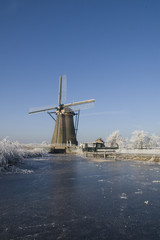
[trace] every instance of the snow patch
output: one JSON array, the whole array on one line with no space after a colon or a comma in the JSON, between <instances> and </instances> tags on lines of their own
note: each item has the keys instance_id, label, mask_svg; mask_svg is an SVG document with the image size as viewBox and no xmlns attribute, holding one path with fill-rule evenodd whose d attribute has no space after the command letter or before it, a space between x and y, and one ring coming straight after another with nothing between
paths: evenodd
<instances>
[{"instance_id":1,"label":"snow patch","mask_svg":"<svg viewBox=\"0 0 160 240\"><path fill-rule=\"evenodd\" d=\"M121 199L128 199L127 194L126 193L122 193L120 196Z\"/></svg>"},{"instance_id":2,"label":"snow patch","mask_svg":"<svg viewBox=\"0 0 160 240\"><path fill-rule=\"evenodd\" d=\"M138 189L138 191L134 193L137 194L142 194L143 193L142 190Z\"/></svg>"},{"instance_id":3,"label":"snow patch","mask_svg":"<svg viewBox=\"0 0 160 240\"><path fill-rule=\"evenodd\" d=\"M32 170L26 169L22 169L14 166L10 166L7 170L8 171L4 173L7 174L14 174L12 173L17 174L17 173L20 174L31 174L35 172Z\"/></svg>"}]
</instances>

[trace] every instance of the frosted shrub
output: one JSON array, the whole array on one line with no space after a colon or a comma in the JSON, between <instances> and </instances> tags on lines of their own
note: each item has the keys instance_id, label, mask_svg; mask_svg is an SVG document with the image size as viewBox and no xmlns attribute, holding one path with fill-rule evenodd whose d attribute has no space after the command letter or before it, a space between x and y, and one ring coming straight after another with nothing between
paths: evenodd
<instances>
[{"instance_id":1,"label":"frosted shrub","mask_svg":"<svg viewBox=\"0 0 160 240\"><path fill-rule=\"evenodd\" d=\"M0 165L3 166L8 166L10 164L14 164L19 161L19 160L22 156L18 149L19 149L19 144L18 142L14 142L14 143L10 141L6 138L5 138L1 141L0 142Z\"/></svg>"},{"instance_id":2,"label":"frosted shrub","mask_svg":"<svg viewBox=\"0 0 160 240\"><path fill-rule=\"evenodd\" d=\"M9 141L9 139L8 138L4 138L1 142L0 140L0 168L8 167L8 165L13 165L21 161L25 158L33 157L37 157L45 155L47 152L48 151L42 148L43 147L35 148L31 148L30 150L24 145L19 144L21 143Z\"/></svg>"}]
</instances>

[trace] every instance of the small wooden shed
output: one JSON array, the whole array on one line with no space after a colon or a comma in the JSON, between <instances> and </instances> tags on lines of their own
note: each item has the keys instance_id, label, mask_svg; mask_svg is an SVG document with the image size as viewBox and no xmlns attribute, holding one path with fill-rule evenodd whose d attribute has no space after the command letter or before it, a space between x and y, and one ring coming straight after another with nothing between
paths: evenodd
<instances>
[{"instance_id":1,"label":"small wooden shed","mask_svg":"<svg viewBox=\"0 0 160 240\"><path fill-rule=\"evenodd\" d=\"M103 140L101 139L103 138L99 138L94 142L93 143L93 147L95 147L97 149L105 147L105 144Z\"/></svg>"}]
</instances>

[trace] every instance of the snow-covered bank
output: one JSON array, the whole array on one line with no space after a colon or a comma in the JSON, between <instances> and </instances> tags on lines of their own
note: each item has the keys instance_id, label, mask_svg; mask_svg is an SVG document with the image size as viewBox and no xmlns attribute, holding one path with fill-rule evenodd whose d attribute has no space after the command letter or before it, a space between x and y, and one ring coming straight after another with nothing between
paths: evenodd
<instances>
[{"instance_id":1,"label":"snow-covered bank","mask_svg":"<svg viewBox=\"0 0 160 240\"><path fill-rule=\"evenodd\" d=\"M131 154L135 154L150 155L160 155L160 148L156 148L154 149L117 149L116 152L118 153Z\"/></svg>"},{"instance_id":2,"label":"snow-covered bank","mask_svg":"<svg viewBox=\"0 0 160 240\"><path fill-rule=\"evenodd\" d=\"M126 160L136 160L146 162L153 162L160 163L160 149L158 148L156 149L122 149L116 150L115 157L116 155L116 159Z\"/></svg>"},{"instance_id":3,"label":"snow-covered bank","mask_svg":"<svg viewBox=\"0 0 160 240\"><path fill-rule=\"evenodd\" d=\"M100 162L109 161L123 160L132 161L141 161L149 163L156 163L160 164L160 149L158 148L156 149L120 149L114 150L116 149L110 149L110 151L103 149L103 151L99 151L95 152L94 151L90 152L84 151L86 152L79 152L79 156L80 155L83 157L91 159L93 161L102 161Z\"/></svg>"},{"instance_id":4,"label":"snow-covered bank","mask_svg":"<svg viewBox=\"0 0 160 240\"><path fill-rule=\"evenodd\" d=\"M15 142L11 141L7 138L5 138L1 141L0 142L0 171L5 168L6 168L10 165L14 165L19 162L20 162L26 158L34 157L38 157L46 155L48 151L47 150L47 144L45 144L45 148L43 143L41 144L31 145L33 144L21 144L16 141Z\"/></svg>"}]
</instances>

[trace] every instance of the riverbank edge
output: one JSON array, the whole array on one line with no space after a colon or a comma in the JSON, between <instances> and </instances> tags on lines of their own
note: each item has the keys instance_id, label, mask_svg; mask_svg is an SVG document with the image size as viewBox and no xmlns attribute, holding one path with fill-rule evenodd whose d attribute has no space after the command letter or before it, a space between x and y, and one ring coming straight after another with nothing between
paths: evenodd
<instances>
[{"instance_id":1,"label":"riverbank edge","mask_svg":"<svg viewBox=\"0 0 160 240\"><path fill-rule=\"evenodd\" d=\"M160 154L150 154L134 153L121 153L103 154L99 154L87 152L86 152L81 155L82 156L85 158L90 159L94 161L116 161L120 160L131 161L138 161L147 162L160 163Z\"/></svg>"}]
</instances>

